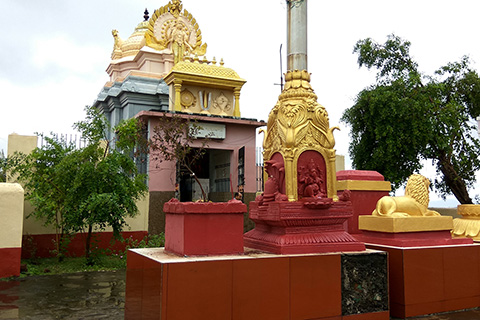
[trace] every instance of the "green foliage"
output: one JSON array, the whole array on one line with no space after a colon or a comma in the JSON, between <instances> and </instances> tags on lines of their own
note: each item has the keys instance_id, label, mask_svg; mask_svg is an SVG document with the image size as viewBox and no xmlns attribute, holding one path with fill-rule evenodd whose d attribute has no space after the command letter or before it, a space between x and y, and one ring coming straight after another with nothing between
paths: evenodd
<instances>
[{"instance_id":1,"label":"green foliage","mask_svg":"<svg viewBox=\"0 0 480 320\"><path fill-rule=\"evenodd\" d=\"M21 273L20 277L39 275L73 273L95 271L107 271L122 270L126 268L125 260L119 256L114 255L110 256L106 255L99 256L95 265L86 265L84 257L66 257L60 262L55 258L24 259L22 260L22 264L26 265L26 271Z\"/></svg>"},{"instance_id":2,"label":"green foliage","mask_svg":"<svg viewBox=\"0 0 480 320\"><path fill-rule=\"evenodd\" d=\"M26 198L31 201L35 208L33 216L44 219L46 225L54 225L57 231L57 253L61 254L62 243L66 235L78 232L88 232L85 243L87 261L91 252L92 231L102 230L110 226L117 237L126 225L125 217L134 216L137 212L136 202L146 193L145 176L137 173L137 169L131 155L135 146L134 140L140 135L133 129L142 130L137 119L130 119L121 123L115 128L116 138L109 141L107 137L110 130L107 120L94 107L86 107L86 120L74 124L88 142L84 148L78 148L57 137L44 137L46 144L28 155L16 154L11 163L14 172L24 184L27 194Z\"/></svg>"},{"instance_id":3,"label":"green foliage","mask_svg":"<svg viewBox=\"0 0 480 320\"><path fill-rule=\"evenodd\" d=\"M192 146L197 139L195 137L202 128L194 121L191 121L174 114L170 114L161 118L158 125L153 130L153 134L150 140L150 148L153 160L158 161L171 161L176 162L178 167L186 170L195 179L201 190L203 200L206 201L207 197L200 182L192 169L195 162L202 158L205 153L208 142L208 137L202 140L199 147Z\"/></svg>"},{"instance_id":4,"label":"green foliage","mask_svg":"<svg viewBox=\"0 0 480 320\"><path fill-rule=\"evenodd\" d=\"M2 182L6 182L6 170L7 160L4 154L4 150L0 150L0 183Z\"/></svg>"},{"instance_id":5,"label":"green foliage","mask_svg":"<svg viewBox=\"0 0 480 320\"><path fill-rule=\"evenodd\" d=\"M476 118L480 113L480 79L476 71L471 69L468 57L464 57L458 62L450 63L440 68L431 76L422 75L418 69L418 65L409 54L410 42L404 40L392 34L384 44L379 44L371 39L359 40L353 49L358 55L358 65L377 69L377 83L361 91L356 98L355 104L344 112L342 120L351 126L352 140L349 150L355 169L376 170L383 174L397 189L411 174L420 170L422 166L422 160L431 159L437 168L435 187L443 197L450 193L454 194L460 203L472 203L467 190L475 183L475 172L480 169L480 141L477 134Z\"/></svg>"},{"instance_id":6,"label":"green foliage","mask_svg":"<svg viewBox=\"0 0 480 320\"><path fill-rule=\"evenodd\" d=\"M165 243L165 235L163 232L159 234L150 234L145 237L141 240L136 240L131 237L123 240L125 247L124 255L126 255L126 251L128 251L128 249L139 248L154 248L163 247Z\"/></svg>"}]
</instances>

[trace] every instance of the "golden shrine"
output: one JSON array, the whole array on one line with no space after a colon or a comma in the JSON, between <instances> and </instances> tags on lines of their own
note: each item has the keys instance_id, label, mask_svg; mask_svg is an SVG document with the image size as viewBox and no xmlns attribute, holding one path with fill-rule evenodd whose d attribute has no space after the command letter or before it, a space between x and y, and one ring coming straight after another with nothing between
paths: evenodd
<instances>
[{"instance_id":1,"label":"golden shrine","mask_svg":"<svg viewBox=\"0 0 480 320\"><path fill-rule=\"evenodd\" d=\"M206 56L207 43L202 43L202 33L196 20L191 13L184 9L181 0L172 0L167 4L154 11L150 19L146 10L144 20L136 27L134 33L126 40L121 39L116 29L111 32L114 38L114 48L112 54L112 62L107 70L111 78L110 86L114 81L121 81L130 75L163 79L170 89L169 111L206 114L235 117L241 117L239 101L241 88L246 82L233 70L224 66L222 58L218 64L214 56L210 61Z\"/></svg>"},{"instance_id":2,"label":"golden shrine","mask_svg":"<svg viewBox=\"0 0 480 320\"><path fill-rule=\"evenodd\" d=\"M338 200L336 189L335 151L333 148L335 144L333 132L337 127L330 128L328 114L325 108L317 102L317 97L310 84L310 74L305 70L295 70L286 72L285 78L286 82L284 90L280 95L277 103L270 112L263 144L265 161L271 160L284 162L285 187L281 186L280 192L286 194L289 201L295 201L303 197L312 183L304 179L308 176L317 185L310 195L332 198Z\"/></svg>"}]
</instances>

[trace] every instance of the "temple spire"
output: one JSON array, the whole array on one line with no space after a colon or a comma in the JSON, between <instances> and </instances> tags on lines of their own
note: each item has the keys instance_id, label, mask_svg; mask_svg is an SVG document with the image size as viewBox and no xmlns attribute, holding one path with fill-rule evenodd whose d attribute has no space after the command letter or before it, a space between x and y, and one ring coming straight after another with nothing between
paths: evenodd
<instances>
[{"instance_id":1,"label":"temple spire","mask_svg":"<svg viewBox=\"0 0 480 320\"><path fill-rule=\"evenodd\" d=\"M300 70L307 70L307 0L287 0L287 71Z\"/></svg>"}]
</instances>

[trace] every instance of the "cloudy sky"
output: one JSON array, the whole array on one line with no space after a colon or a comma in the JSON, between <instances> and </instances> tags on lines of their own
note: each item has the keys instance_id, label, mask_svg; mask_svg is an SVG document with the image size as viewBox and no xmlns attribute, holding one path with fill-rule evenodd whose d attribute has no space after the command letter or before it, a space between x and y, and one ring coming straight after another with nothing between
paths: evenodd
<instances>
[{"instance_id":1,"label":"cloudy sky","mask_svg":"<svg viewBox=\"0 0 480 320\"><path fill-rule=\"evenodd\" d=\"M168 0L85 0L81 1L65 0L1 0L0 6L0 150L6 150L8 134L14 133L31 135L37 132L73 133L72 124L84 118L84 106L92 104L108 78L106 71L113 46L112 29L117 29L121 38L127 39L142 19L145 7L151 12L166 4ZM351 106L357 93L374 82L374 72L359 68L352 50L357 40L370 37L382 43L392 33L412 42L411 53L424 73L430 73L446 63L460 59L464 55L470 55L476 69L480 61L480 48L478 18L480 3L472 0L413 0L393 1L371 0L309 0L308 5L308 68L312 75L312 85L318 97L318 102L325 106L330 114L330 126L339 126L343 129L335 134L337 154L348 155L348 128L339 121L343 110ZM224 58L225 66L232 68L247 81L241 92L241 107L242 117L266 120L269 112L276 102L280 89L275 83L280 82L280 45L286 46L286 8L284 0L241 1L209 0L183 0L183 5L197 20L207 46L207 58Z\"/></svg>"}]
</instances>

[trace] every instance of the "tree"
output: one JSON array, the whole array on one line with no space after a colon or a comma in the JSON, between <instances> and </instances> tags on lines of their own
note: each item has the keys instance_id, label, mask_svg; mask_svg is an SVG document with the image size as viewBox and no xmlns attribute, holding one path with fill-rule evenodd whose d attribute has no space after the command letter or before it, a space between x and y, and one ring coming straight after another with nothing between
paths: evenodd
<instances>
[{"instance_id":1,"label":"tree","mask_svg":"<svg viewBox=\"0 0 480 320\"><path fill-rule=\"evenodd\" d=\"M391 182L394 189L404 183L408 176L422 168L422 160L431 159L436 168L437 173L434 183L435 187L443 198L452 192L461 204L473 203L468 191L475 182L475 172L480 169L480 140L478 139L476 118L480 115L480 80L476 71L471 68L469 58L465 56L459 61L442 66L431 76L425 76L418 69L418 65L409 54L410 43L392 34L384 44L379 44L369 38L357 42L353 52L358 54L358 65L377 70L377 83L361 91L357 96L354 105L345 111L341 120L351 126L352 139L349 150L355 169L374 170L379 171Z\"/></svg>"},{"instance_id":2,"label":"tree","mask_svg":"<svg viewBox=\"0 0 480 320\"><path fill-rule=\"evenodd\" d=\"M62 139L54 136L53 138L45 137L46 144L27 155L15 154L14 172L19 173L19 179L24 182L27 193L26 198L31 201L35 208L33 215L44 219L46 225L53 225L57 231L57 252L61 253L62 242L65 241L65 235L79 232L86 232L85 248L87 263L92 265L91 250L92 233L95 229L100 230L111 227L116 238L126 225L125 218L137 214L136 202L147 192L144 175L138 174L136 166L131 156L131 152L136 146L136 142L140 136L141 127L137 119L130 119L119 124L115 129L116 137L108 142L107 135L110 130L107 120L96 108L86 107L86 120L75 123L74 127L78 129L87 142L86 147L78 148Z\"/></svg>"},{"instance_id":3,"label":"tree","mask_svg":"<svg viewBox=\"0 0 480 320\"><path fill-rule=\"evenodd\" d=\"M208 136L201 140L200 146L196 147L192 146L199 132L202 128L194 121L181 117L175 114L165 114L160 120L158 125L154 127L152 136L149 142L152 159L159 161L171 161L176 162L177 170L185 169L194 179L201 189L203 202L207 200L207 196L199 180L194 171L194 166L197 161L202 158L205 153L208 142Z\"/></svg>"}]
</instances>

